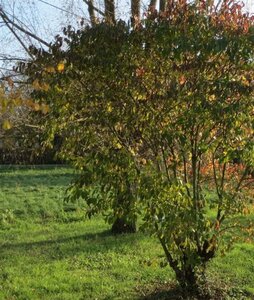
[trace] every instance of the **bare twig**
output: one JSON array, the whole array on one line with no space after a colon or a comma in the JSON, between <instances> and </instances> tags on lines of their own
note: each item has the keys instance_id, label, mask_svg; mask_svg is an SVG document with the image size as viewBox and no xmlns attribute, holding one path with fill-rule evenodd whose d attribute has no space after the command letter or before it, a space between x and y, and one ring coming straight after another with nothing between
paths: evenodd
<instances>
[{"instance_id":1,"label":"bare twig","mask_svg":"<svg viewBox=\"0 0 254 300\"><path fill-rule=\"evenodd\" d=\"M46 46L50 48L51 48L51 45L33 33L25 29L11 20L6 14L3 10L3 9L0 5L0 16L8 27L12 32L14 35L14 31L9 24L9 23L22 32L33 38ZM17 38L17 34L15 34L16 39ZM19 39L20 41L20 38Z\"/></svg>"}]
</instances>

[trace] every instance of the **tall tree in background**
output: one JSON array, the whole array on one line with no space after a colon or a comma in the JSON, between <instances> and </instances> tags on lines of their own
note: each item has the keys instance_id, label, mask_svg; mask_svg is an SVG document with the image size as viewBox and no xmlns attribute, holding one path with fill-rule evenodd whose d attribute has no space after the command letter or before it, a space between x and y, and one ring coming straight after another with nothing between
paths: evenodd
<instances>
[{"instance_id":1,"label":"tall tree in background","mask_svg":"<svg viewBox=\"0 0 254 300\"><path fill-rule=\"evenodd\" d=\"M70 98L73 104L72 109L67 111L71 114L60 117L57 107L51 108L47 126L49 141L54 139L55 135L62 136L63 142L59 153L62 158L69 161L82 171L79 178L69 190L70 199L82 197L86 200L89 206L88 212L89 216L97 212L109 213L107 220L113 223L112 229L113 233L135 232L137 215L134 211L137 199L136 186L136 180L133 174L137 172L134 165L130 163L129 153L124 150L115 138L111 149L104 151L108 146L108 141L113 132L106 130L99 122L97 127L95 123L85 124L81 111L88 109L79 94L90 95L88 105L93 101L101 101L101 106L105 100L104 89L113 81L115 69L118 63L118 56L129 34L129 28L123 21L113 25L106 22L91 27L87 27L82 31L74 32L70 27L65 29L65 41L68 46L68 50L62 50L60 41L64 39L60 36L52 46L52 54L45 51L39 51L35 47L33 53L37 58L35 63L31 62L28 66L27 74L35 89L34 96L43 98L49 104L51 100L56 99L66 101L67 108ZM73 67L65 74L66 67L70 62ZM97 80L98 72L104 77L105 81ZM68 84L70 88L66 94L65 88ZM76 122L76 118L81 112L80 119ZM59 118L63 118L60 127ZM94 196L94 188L96 188L96 196ZM113 77L107 76L111 73ZM107 111L110 113L110 106ZM108 74L105 78L103 74ZM93 137L90 135L94 131Z\"/></svg>"},{"instance_id":2,"label":"tall tree in background","mask_svg":"<svg viewBox=\"0 0 254 300\"><path fill-rule=\"evenodd\" d=\"M90 18L91 26L95 26L97 21L95 13L94 1L92 0L86 1L84 0L88 7L88 11Z\"/></svg>"},{"instance_id":3,"label":"tall tree in background","mask_svg":"<svg viewBox=\"0 0 254 300\"><path fill-rule=\"evenodd\" d=\"M132 0L131 3L131 12L132 26L135 26L139 24L140 22L140 0Z\"/></svg>"},{"instance_id":4,"label":"tall tree in background","mask_svg":"<svg viewBox=\"0 0 254 300\"><path fill-rule=\"evenodd\" d=\"M49 50L49 52L54 51L49 43L44 40L38 36L38 34L32 32L32 30L25 27L24 28L24 24L20 24L15 16L11 19L2 6L0 9L0 16L7 27L20 44L24 50L32 60L37 56L26 43L23 39L21 34L24 34L28 37L38 42ZM93 0L84 0L87 7L90 18L90 22L92 27L96 25L100 20L104 19L106 24L112 25L116 25L116 6L114 0L104 0L104 12L98 7L95 4ZM132 26L134 27L138 25L140 21L140 0L132 0L130 8ZM135 231L135 222L131 221L131 225L122 220L117 217L115 221L115 225L113 228L114 232L118 232L126 231L128 227L131 232ZM9 76L16 76L15 71L13 74L9 74ZM31 42L32 40L28 40ZM22 83L22 81L19 82Z\"/></svg>"},{"instance_id":5,"label":"tall tree in background","mask_svg":"<svg viewBox=\"0 0 254 300\"><path fill-rule=\"evenodd\" d=\"M109 24L115 24L116 19L115 14L115 1L113 0L105 0L104 4L105 6L105 22Z\"/></svg>"}]
</instances>

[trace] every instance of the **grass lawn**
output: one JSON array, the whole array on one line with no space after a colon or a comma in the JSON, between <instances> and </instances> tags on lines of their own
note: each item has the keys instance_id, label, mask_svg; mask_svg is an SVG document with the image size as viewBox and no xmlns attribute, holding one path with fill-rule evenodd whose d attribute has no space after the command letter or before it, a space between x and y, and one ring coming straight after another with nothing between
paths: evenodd
<instances>
[{"instance_id":1,"label":"grass lawn","mask_svg":"<svg viewBox=\"0 0 254 300\"><path fill-rule=\"evenodd\" d=\"M163 253L158 241L142 233L118 236L112 236L109 231L110 227L99 217L90 220L84 219L84 208L82 202L71 206L64 203L64 191L73 176L73 171L69 168L56 168L52 167L45 169L21 169L13 170L4 168L0 168L0 299L12 300L56 299L62 300L73 299L166 299L163 289L169 287L174 277L169 267L161 268L160 265L163 261ZM212 281L223 282L228 286L234 286L228 299L254 299L254 243L239 243L224 257L218 256L208 267L208 273Z\"/></svg>"}]
</instances>

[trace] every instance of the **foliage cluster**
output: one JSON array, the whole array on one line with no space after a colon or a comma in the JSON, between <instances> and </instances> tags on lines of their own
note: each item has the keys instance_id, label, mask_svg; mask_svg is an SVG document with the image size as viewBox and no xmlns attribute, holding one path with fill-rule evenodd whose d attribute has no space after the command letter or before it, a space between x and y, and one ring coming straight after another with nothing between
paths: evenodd
<instances>
[{"instance_id":1,"label":"foliage cluster","mask_svg":"<svg viewBox=\"0 0 254 300\"><path fill-rule=\"evenodd\" d=\"M0 88L0 164L27 164L54 163L59 162L54 157L58 147L60 140L55 139L53 149L46 148L42 148L41 145L43 138L43 123L47 113L48 113L48 106L44 103L40 104L33 101L29 95L31 91L30 87L19 86L15 85L11 78L6 77Z\"/></svg>"}]
</instances>

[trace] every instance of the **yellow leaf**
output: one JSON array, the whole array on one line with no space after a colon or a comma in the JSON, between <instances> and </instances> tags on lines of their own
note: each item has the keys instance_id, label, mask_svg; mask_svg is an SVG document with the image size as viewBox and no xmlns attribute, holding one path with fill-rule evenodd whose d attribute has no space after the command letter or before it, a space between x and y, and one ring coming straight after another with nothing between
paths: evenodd
<instances>
[{"instance_id":1,"label":"yellow leaf","mask_svg":"<svg viewBox=\"0 0 254 300\"><path fill-rule=\"evenodd\" d=\"M180 76L179 80L179 84L182 85L186 82L186 79L184 75Z\"/></svg>"},{"instance_id":2,"label":"yellow leaf","mask_svg":"<svg viewBox=\"0 0 254 300\"><path fill-rule=\"evenodd\" d=\"M14 101L14 105L16 106L20 106L22 103L22 99L18 98L17 97Z\"/></svg>"},{"instance_id":3,"label":"yellow leaf","mask_svg":"<svg viewBox=\"0 0 254 300\"><path fill-rule=\"evenodd\" d=\"M34 103L33 105L33 109L36 111L39 111L40 109L40 105L38 103Z\"/></svg>"},{"instance_id":4,"label":"yellow leaf","mask_svg":"<svg viewBox=\"0 0 254 300\"><path fill-rule=\"evenodd\" d=\"M32 108L33 110L34 102L30 99L28 99L25 101L25 105L28 107Z\"/></svg>"},{"instance_id":5,"label":"yellow leaf","mask_svg":"<svg viewBox=\"0 0 254 300\"><path fill-rule=\"evenodd\" d=\"M62 92L64 90L58 86L55 87L55 88L57 92Z\"/></svg>"},{"instance_id":6,"label":"yellow leaf","mask_svg":"<svg viewBox=\"0 0 254 300\"><path fill-rule=\"evenodd\" d=\"M60 62L57 66L57 71L59 72L63 72L65 68L65 66L63 62Z\"/></svg>"},{"instance_id":7,"label":"yellow leaf","mask_svg":"<svg viewBox=\"0 0 254 300\"><path fill-rule=\"evenodd\" d=\"M41 88L43 91L48 91L50 87L49 84L45 83L42 83Z\"/></svg>"},{"instance_id":8,"label":"yellow leaf","mask_svg":"<svg viewBox=\"0 0 254 300\"><path fill-rule=\"evenodd\" d=\"M137 96L137 100L143 101L141 100L147 100L146 95L138 94Z\"/></svg>"},{"instance_id":9,"label":"yellow leaf","mask_svg":"<svg viewBox=\"0 0 254 300\"><path fill-rule=\"evenodd\" d=\"M214 100L216 99L216 96L213 94L209 96L209 100L213 101Z\"/></svg>"},{"instance_id":10,"label":"yellow leaf","mask_svg":"<svg viewBox=\"0 0 254 300\"><path fill-rule=\"evenodd\" d=\"M40 84L38 79L34 80L32 84L35 90L40 90L41 88Z\"/></svg>"},{"instance_id":11,"label":"yellow leaf","mask_svg":"<svg viewBox=\"0 0 254 300\"><path fill-rule=\"evenodd\" d=\"M242 211L242 212L244 215L248 215L250 212L248 208L246 207L244 207Z\"/></svg>"},{"instance_id":12,"label":"yellow leaf","mask_svg":"<svg viewBox=\"0 0 254 300\"><path fill-rule=\"evenodd\" d=\"M134 149L130 148L129 150L132 155L135 156L136 155Z\"/></svg>"},{"instance_id":13,"label":"yellow leaf","mask_svg":"<svg viewBox=\"0 0 254 300\"><path fill-rule=\"evenodd\" d=\"M49 73L55 73L55 68L53 66L49 66L44 69Z\"/></svg>"},{"instance_id":14,"label":"yellow leaf","mask_svg":"<svg viewBox=\"0 0 254 300\"><path fill-rule=\"evenodd\" d=\"M108 104L107 107L107 112L112 112L112 108L111 104Z\"/></svg>"},{"instance_id":15,"label":"yellow leaf","mask_svg":"<svg viewBox=\"0 0 254 300\"><path fill-rule=\"evenodd\" d=\"M144 158L143 157L140 161L140 162L142 165L146 165L147 164L147 160Z\"/></svg>"},{"instance_id":16,"label":"yellow leaf","mask_svg":"<svg viewBox=\"0 0 254 300\"><path fill-rule=\"evenodd\" d=\"M115 147L118 149L121 149L122 147L123 146L119 143L116 143Z\"/></svg>"},{"instance_id":17,"label":"yellow leaf","mask_svg":"<svg viewBox=\"0 0 254 300\"><path fill-rule=\"evenodd\" d=\"M43 114L47 114L49 111L49 106L45 104L42 104L41 106L41 110Z\"/></svg>"},{"instance_id":18,"label":"yellow leaf","mask_svg":"<svg viewBox=\"0 0 254 300\"><path fill-rule=\"evenodd\" d=\"M2 126L4 130L8 130L11 129L12 126L9 120L5 120L4 119L3 124Z\"/></svg>"},{"instance_id":19,"label":"yellow leaf","mask_svg":"<svg viewBox=\"0 0 254 300\"><path fill-rule=\"evenodd\" d=\"M249 86L250 84L246 77L244 76L242 76L241 79L242 84L246 86Z\"/></svg>"}]
</instances>

